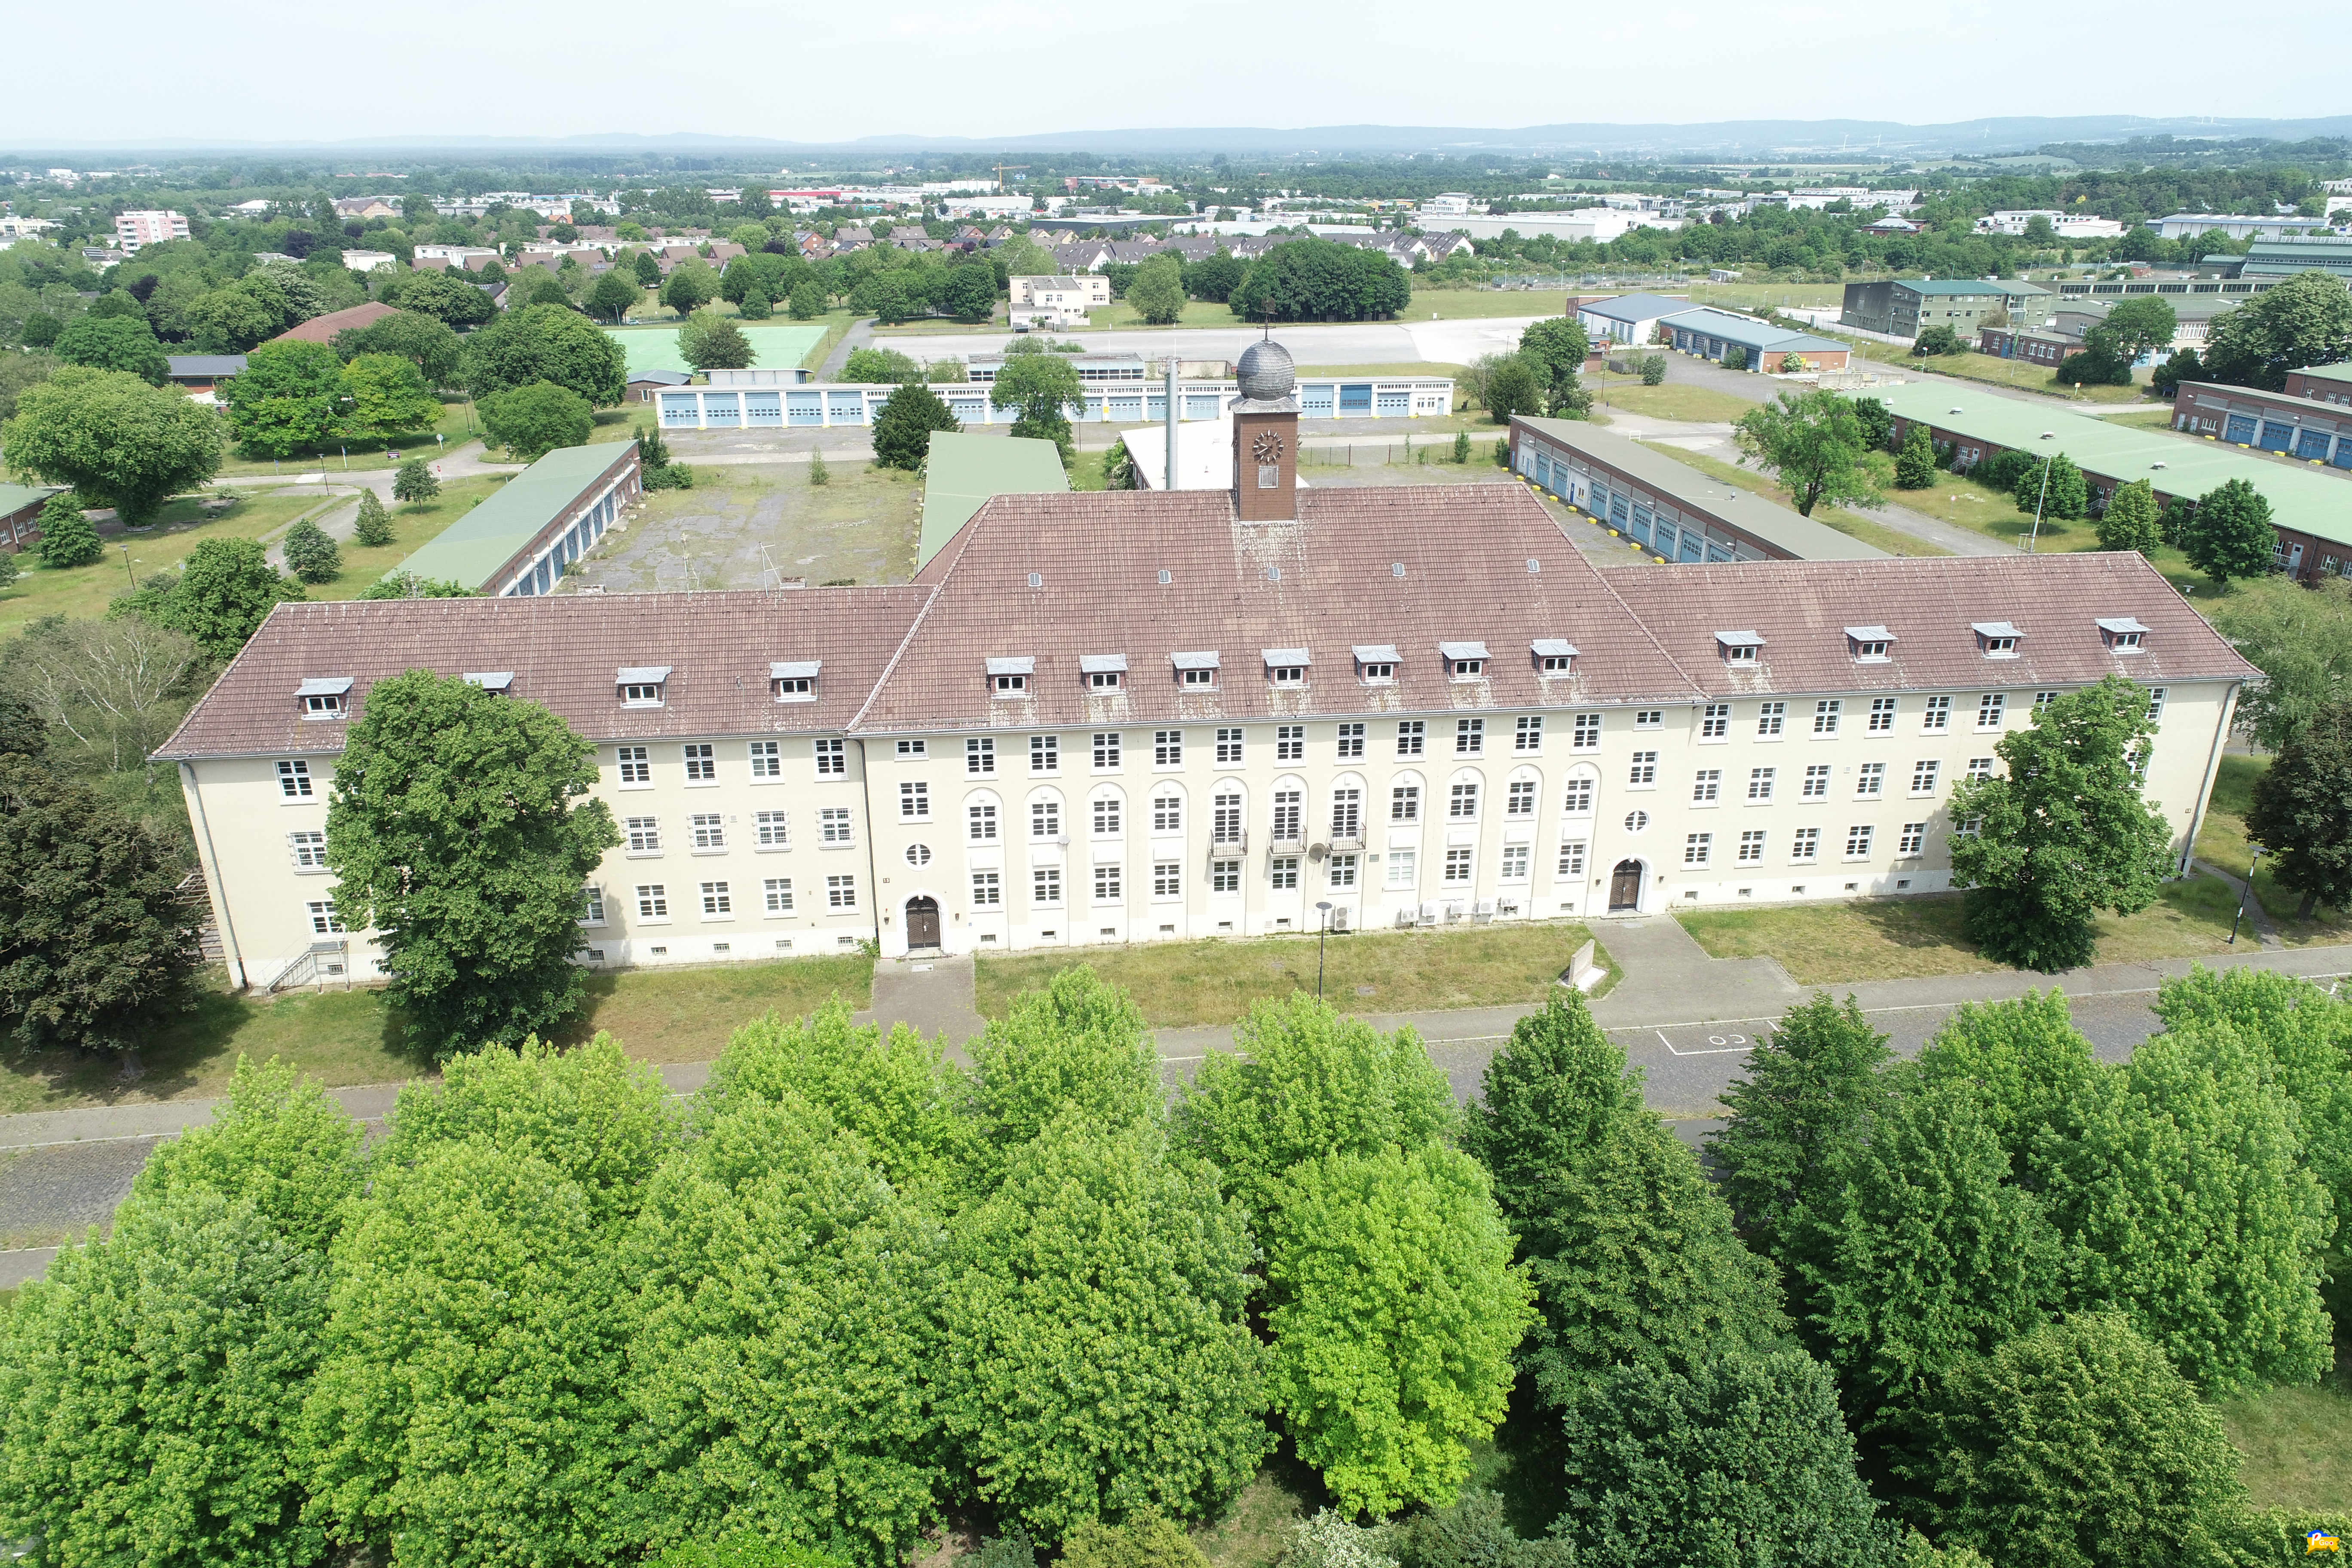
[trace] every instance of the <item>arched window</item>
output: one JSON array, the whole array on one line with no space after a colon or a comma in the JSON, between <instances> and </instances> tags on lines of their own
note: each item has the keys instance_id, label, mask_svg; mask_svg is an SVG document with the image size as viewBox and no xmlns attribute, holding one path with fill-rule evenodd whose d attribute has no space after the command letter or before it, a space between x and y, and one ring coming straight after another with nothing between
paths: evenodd
<instances>
[{"instance_id":1,"label":"arched window","mask_svg":"<svg viewBox=\"0 0 2352 1568\"><path fill-rule=\"evenodd\" d=\"M1334 780L1331 788L1328 819L1329 836L1334 842L1360 841L1363 837L1364 815L1364 785L1361 777L1353 773L1342 773Z\"/></svg>"},{"instance_id":2,"label":"arched window","mask_svg":"<svg viewBox=\"0 0 2352 1568\"><path fill-rule=\"evenodd\" d=\"M1212 846L1240 846L1245 843L1246 804L1244 795L1239 784L1229 782L1220 784L1213 800L1212 814Z\"/></svg>"},{"instance_id":3,"label":"arched window","mask_svg":"<svg viewBox=\"0 0 2352 1568\"><path fill-rule=\"evenodd\" d=\"M1578 763L1570 769L1564 784L1563 815L1570 816L1588 816L1594 813L1599 781L1598 771L1588 763Z\"/></svg>"},{"instance_id":4,"label":"arched window","mask_svg":"<svg viewBox=\"0 0 2352 1568\"><path fill-rule=\"evenodd\" d=\"M1001 799L994 791L974 791L966 795L964 803L968 843L976 844L994 844L1000 842L1003 833Z\"/></svg>"},{"instance_id":5,"label":"arched window","mask_svg":"<svg viewBox=\"0 0 2352 1568\"><path fill-rule=\"evenodd\" d=\"M1542 783L1540 771L1532 766L1523 765L1512 770L1506 782L1504 809L1507 820L1532 822L1537 815Z\"/></svg>"},{"instance_id":6,"label":"arched window","mask_svg":"<svg viewBox=\"0 0 2352 1568\"><path fill-rule=\"evenodd\" d=\"M1483 775L1475 769L1457 769L1448 779L1445 806L1446 817L1449 823L1476 821L1480 815L1484 792Z\"/></svg>"},{"instance_id":7,"label":"arched window","mask_svg":"<svg viewBox=\"0 0 2352 1568\"><path fill-rule=\"evenodd\" d=\"M1099 838L1121 837L1126 827L1123 792L1114 786L1097 786L1089 795L1087 826L1090 837Z\"/></svg>"},{"instance_id":8,"label":"arched window","mask_svg":"<svg viewBox=\"0 0 2352 1568\"><path fill-rule=\"evenodd\" d=\"M1295 775L1286 775L1276 780L1270 793L1270 837L1275 843L1297 842L1302 839L1304 820L1305 782Z\"/></svg>"}]
</instances>

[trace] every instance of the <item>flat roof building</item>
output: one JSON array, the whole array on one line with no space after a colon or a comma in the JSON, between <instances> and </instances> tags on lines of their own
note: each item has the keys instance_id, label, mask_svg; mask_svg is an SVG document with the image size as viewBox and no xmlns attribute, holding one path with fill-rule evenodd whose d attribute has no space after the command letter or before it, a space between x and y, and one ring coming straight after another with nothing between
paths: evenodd
<instances>
[{"instance_id":1,"label":"flat roof building","mask_svg":"<svg viewBox=\"0 0 2352 1568\"><path fill-rule=\"evenodd\" d=\"M562 448L546 454L393 569L428 581L454 581L473 594L488 596L533 596L549 593L568 565L590 550L642 488L638 445L631 441Z\"/></svg>"},{"instance_id":2,"label":"flat roof building","mask_svg":"<svg viewBox=\"0 0 2352 1568\"><path fill-rule=\"evenodd\" d=\"M2176 391L2172 429L2204 437L2243 449L2272 453L2316 466L2352 471L2352 410L2338 402L2257 388L2184 381ZM2335 390L2321 384L2307 384L2318 390ZM2352 508L2352 493L2347 493L2346 505Z\"/></svg>"},{"instance_id":3,"label":"flat roof building","mask_svg":"<svg viewBox=\"0 0 2352 1568\"><path fill-rule=\"evenodd\" d=\"M1662 318L1690 310L1694 303L1687 298L1671 298L1651 293L1637 293L1580 304L1576 311L1578 321L1593 342L1604 339L1625 344L1647 344L1656 340L1656 322Z\"/></svg>"},{"instance_id":4,"label":"flat roof building","mask_svg":"<svg viewBox=\"0 0 2352 1568\"><path fill-rule=\"evenodd\" d=\"M1974 342L1979 329L1996 311L2006 313L2009 326L2033 327L2047 325L2053 295L2050 289L2023 281L1990 279L1920 279L1845 284L1839 324L1909 341L1929 327L1948 327L1965 342Z\"/></svg>"},{"instance_id":5,"label":"flat roof building","mask_svg":"<svg viewBox=\"0 0 2352 1568\"><path fill-rule=\"evenodd\" d=\"M1656 323L1656 340L1680 352L1723 363L1738 350L1747 371L1755 374L1781 374L1793 358L1811 371L1843 371L1848 368L1851 351L1846 344L1709 307L1664 317Z\"/></svg>"},{"instance_id":6,"label":"flat roof building","mask_svg":"<svg viewBox=\"0 0 2352 1568\"><path fill-rule=\"evenodd\" d=\"M926 462L922 524L917 563L919 569L934 556L987 500L1003 494L1066 493L1070 488L1056 446L1048 440L951 432L932 432Z\"/></svg>"}]
</instances>

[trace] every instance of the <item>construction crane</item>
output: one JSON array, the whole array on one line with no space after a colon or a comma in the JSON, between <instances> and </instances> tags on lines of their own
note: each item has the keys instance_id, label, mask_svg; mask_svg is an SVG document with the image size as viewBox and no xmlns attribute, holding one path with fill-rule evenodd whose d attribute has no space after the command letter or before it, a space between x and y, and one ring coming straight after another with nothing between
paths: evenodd
<instances>
[{"instance_id":1,"label":"construction crane","mask_svg":"<svg viewBox=\"0 0 2352 1568\"><path fill-rule=\"evenodd\" d=\"M1004 187L1004 174L1007 169L1026 171L1030 165L1008 164L1001 162L995 166L998 188L1001 193Z\"/></svg>"}]
</instances>

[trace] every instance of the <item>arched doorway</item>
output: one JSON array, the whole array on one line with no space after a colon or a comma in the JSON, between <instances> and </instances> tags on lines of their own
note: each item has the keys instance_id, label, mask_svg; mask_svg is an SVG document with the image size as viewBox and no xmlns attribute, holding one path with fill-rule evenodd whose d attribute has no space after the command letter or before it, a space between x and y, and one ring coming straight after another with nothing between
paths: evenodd
<instances>
[{"instance_id":1,"label":"arched doorway","mask_svg":"<svg viewBox=\"0 0 2352 1568\"><path fill-rule=\"evenodd\" d=\"M909 899L906 906L906 926L908 949L937 949L940 944L940 908L936 900L926 895Z\"/></svg>"},{"instance_id":2,"label":"arched doorway","mask_svg":"<svg viewBox=\"0 0 2352 1568\"><path fill-rule=\"evenodd\" d=\"M1637 910L1640 903L1643 878L1643 867L1640 861L1630 858L1619 861L1613 869L1610 885L1609 909L1612 912Z\"/></svg>"}]
</instances>

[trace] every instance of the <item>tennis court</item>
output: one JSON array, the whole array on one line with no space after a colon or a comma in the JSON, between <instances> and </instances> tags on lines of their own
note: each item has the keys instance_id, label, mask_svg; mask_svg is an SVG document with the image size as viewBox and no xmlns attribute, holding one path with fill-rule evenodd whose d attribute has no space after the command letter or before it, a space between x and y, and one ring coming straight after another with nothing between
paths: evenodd
<instances>
[{"instance_id":1,"label":"tennis court","mask_svg":"<svg viewBox=\"0 0 2352 1568\"><path fill-rule=\"evenodd\" d=\"M751 342L754 352L753 365L764 368L791 368L799 366L805 355L822 341L826 328L820 325L796 324L739 324L739 329ZM629 373L655 370L688 371L677 349L678 328L673 327L607 329L625 347Z\"/></svg>"}]
</instances>

